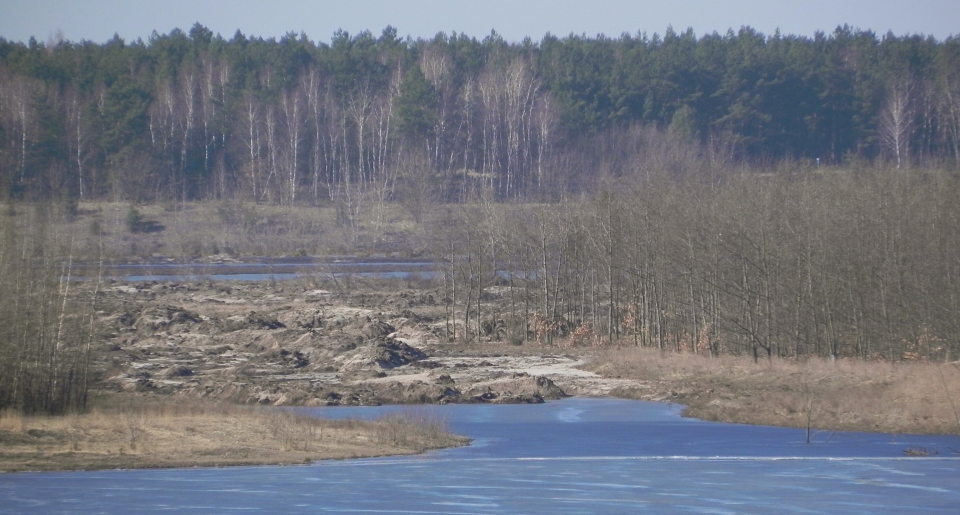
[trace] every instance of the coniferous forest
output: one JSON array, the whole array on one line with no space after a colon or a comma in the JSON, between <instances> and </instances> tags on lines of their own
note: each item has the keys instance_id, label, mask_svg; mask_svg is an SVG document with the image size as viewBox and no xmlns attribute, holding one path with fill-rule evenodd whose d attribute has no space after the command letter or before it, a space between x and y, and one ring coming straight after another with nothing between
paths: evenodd
<instances>
[{"instance_id":1,"label":"coniferous forest","mask_svg":"<svg viewBox=\"0 0 960 515\"><path fill-rule=\"evenodd\" d=\"M429 185L440 201L461 201L482 187L496 200L552 200L594 189L599 182L635 174L652 165L679 175L695 173L694 161L714 168L746 163L763 166L786 162L827 165L878 160L898 167L947 165L955 169L960 158L960 40L874 34L845 27L810 37L761 34L749 28L699 37L692 31L615 38L548 35L538 42L507 43L494 33L482 40L443 32L432 39L400 39L390 26L381 35L336 33L328 45L291 33L278 40L249 39L239 32L227 40L197 23L187 33L178 29L140 41L16 43L0 39L0 194L9 199L121 199L134 201L232 199L289 204L349 203L351 197L370 190L392 198Z\"/></svg>"}]
</instances>

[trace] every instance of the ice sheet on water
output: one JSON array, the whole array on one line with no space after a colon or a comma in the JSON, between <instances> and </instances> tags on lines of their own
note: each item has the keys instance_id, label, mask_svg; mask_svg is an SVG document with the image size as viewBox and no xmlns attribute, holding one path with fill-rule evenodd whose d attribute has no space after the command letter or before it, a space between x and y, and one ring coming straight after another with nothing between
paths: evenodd
<instances>
[{"instance_id":1,"label":"ice sheet on water","mask_svg":"<svg viewBox=\"0 0 960 515\"><path fill-rule=\"evenodd\" d=\"M473 446L429 453L425 456L316 463L312 466L23 474L0 475L0 513L108 513L192 511L223 513L251 510L297 514L322 512L495 514L499 513L841 513L845 514L954 513L960 504L960 460L949 449L960 447L956 437L838 433L805 445L803 430L702 422L679 417L679 406L609 399L570 399L541 405L467 405L419 407L415 410L447 421L453 430L475 438ZM407 409L403 407L325 408L304 411L336 418L369 418ZM910 446L941 450L936 458L907 458L902 452Z\"/></svg>"}]
</instances>

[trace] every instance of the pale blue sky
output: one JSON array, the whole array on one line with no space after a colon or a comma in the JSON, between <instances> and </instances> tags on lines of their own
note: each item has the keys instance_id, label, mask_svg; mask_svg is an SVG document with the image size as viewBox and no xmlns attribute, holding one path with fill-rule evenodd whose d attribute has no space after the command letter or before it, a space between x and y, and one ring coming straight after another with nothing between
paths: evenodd
<instances>
[{"instance_id":1,"label":"pale blue sky","mask_svg":"<svg viewBox=\"0 0 960 515\"><path fill-rule=\"evenodd\" d=\"M189 29L196 21L229 39L238 28L246 35L278 38L288 32L304 32L314 41L328 42L339 27L353 34L367 28L377 36L387 24L396 27L401 36L430 38L440 31L454 31L481 38L494 29L508 41L519 41L527 36L538 42L546 32L563 37L571 33L617 37L622 33L662 33L669 25L680 32L691 26L698 35L748 25L768 35L779 29L785 34L810 36L819 29L829 33L837 26L845 24L883 34L890 30L899 35L923 33L941 40L960 33L960 0L744 0L728 1L706 0L449 0L271 0L0 0L0 37L15 41L26 41L31 35L43 42L59 31L70 41L89 40L100 44L116 33L128 41L148 38L153 30L165 34L174 28Z\"/></svg>"}]
</instances>

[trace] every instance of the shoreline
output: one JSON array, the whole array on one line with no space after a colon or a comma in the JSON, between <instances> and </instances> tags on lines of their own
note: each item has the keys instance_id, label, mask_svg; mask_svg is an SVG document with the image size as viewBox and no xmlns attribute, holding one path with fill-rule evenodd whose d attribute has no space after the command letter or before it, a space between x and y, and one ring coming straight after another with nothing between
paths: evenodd
<instances>
[{"instance_id":1,"label":"shoreline","mask_svg":"<svg viewBox=\"0 0 960 515\"><path fill-rule=\"evenodd\" d=\"M787 427L825 431L844 431L895 434L960 435L960 416L955 409L960 398L960 363L902 362L869 362L847 359L835 360L810 359L801 361L777 358L756 363L747 358L726 357L714 358L684 354L661 354L655 351L638 351L610 350L587 367L603 376L643 378L645 384L616 388L610 394L623 398L643 400L664 400L685 405L684 415L708 421Z\"/></svg>"},{"instance_id":2,"label":"shoreline","mask_svg":"<svg viewBox=\"0 0 960 515\"><path fill-rule=\"evenodd\" d=\"M387 421L377 425L344 427L342 422L263 421L247 434L229 433L235 427L247 427L250 414L270 412L278 406L405 405L457 403L536 403L568 396L611 397L682 404L685 415L707 421L897 434L960 434L960 363L902 362L774 358L757 362L743 356L712 357L685 352L667 352L625 344L581 345L559 339L551 346L532 339L518 343L492 336L473 342L451 339L441 291L421 282L392 281L328 283L305 279L262 283L117 283L99 290L96 328L90 354L93 385L88 414L36 418L0 413L0 471L293 464L317 460L407 454L465 443L428 421ZM506 287L489 288L490 304L508 302ZM195 440L195 450L176 453L187 439Z\"/></svg>"},{"instance_id":3,"label":"shoreline","mask_svg":"<svg viewBox=\"0 0 960 515\"><path fill-rule=\"evenodd\" d=\"M308 465L319 461L357 459L410 455L471 444L469 438L448 433L434 421L396 417L372 421L322 419L280 410L260 410L254 407L233 405L216 407L224 411L211 416L207 413L156 413L152 416L127 412L104 413L96 410L88 414L59 417L0 417L0 474L32 472L52 472L178 468L210 468ZM804 428L785 419L780 424L742 419L724 420L697 415L711 411L672 399L631 396L631 392L614 391L609 395L575 395L544 401L551 402L574 398L624 399L677 405L681 407L680 416L710 422ZM865 432L897 435L956 434L949 432L872 431L861 429L812 426L811 431ZM183 454L171 459L164 451L164 443L150 440L161 427L174 432L165 436L167 440L174 439ZM98 425L113 432L113 437L103 441L84 441L76 435ZM238 436L222 430L229 426L246 428L247 440L234 440L227 447L219 444ZM195 439L211 440L208 433L219 433L207 446L196 446ZM218 427L205 434L195 428L199 423ZM275 444L266 448L252 445L272 439ZM13 433L20 433L21 441L9 446ZM193 405L187 411L198 409L194 400ZM12 431L11 427L18 424L21 428ZM400 406L417 406L413 404L396 404ZM426 438L416 430L429 434ZM126 432L117 429L126 425Z\"/></svg>"},{"instance_id":4,"label":"shoreline","mask_svg":"<svg viewBox=\"0 0 960 515\"><path fill-rule=\"evenodd\" d=\"M188 401L184 407L165 402L133 409L102 411L98 409L79 415L25 417L6 413L0 419L0 473L166 468L186 468L309 464L316 461L418 454L435 449L465 445L470 440L450 433L437 421L400 416L370 421L320 419L276 409L266 410L249 407Z\"/></svg>"}]
</instances>

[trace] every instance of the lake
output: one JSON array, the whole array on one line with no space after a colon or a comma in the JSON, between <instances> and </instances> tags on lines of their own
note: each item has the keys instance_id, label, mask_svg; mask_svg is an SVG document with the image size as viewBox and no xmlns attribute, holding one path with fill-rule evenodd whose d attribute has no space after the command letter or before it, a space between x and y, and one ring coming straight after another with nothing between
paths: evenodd
<instances>
[{"instance_id":1,"label":"lake","mask_svg":"<svg viewBox=\"0 0 960 515\"><path fill-rule=\"evenodd\" d=\"M102 267L88 262L74 266L70 280L88 280L101 273L106 280L138 282L152 281L165 282L192 282L204 280L217 281L259 281L292 279L302 277L337 278L342 277L384 279L431 279L438 276L436 262L421 260L400 260L385 258L352 258L318 259L307 257L265 258L242 261L231 261L207 263L197 262L174 262L165 260L147 261L140 263L106 264Z\"/></svg>"},{"instance_id":2,"label":"lake","mask_svg":"<svg viewBox=\"0 0 960 515\"><path fill-rule=\"evenodd\" d=\"M452 430L474 438L472 446L432 452L422 456L322 462L303 466L0 474L0 513L263 513L572 514L651 513L732 514L753 513L850 514L957 513L960 496L960 437L818 432L808 445L803 430L706 422L680 417L680 406L627 400L574 398L537 405L465 405L359 408L297 408L310 414L331 418L370 418L404 410L446 420ZM932 457L906 457L905 449L922 449L939 453Z\"/></svg>"}]
</instances>

